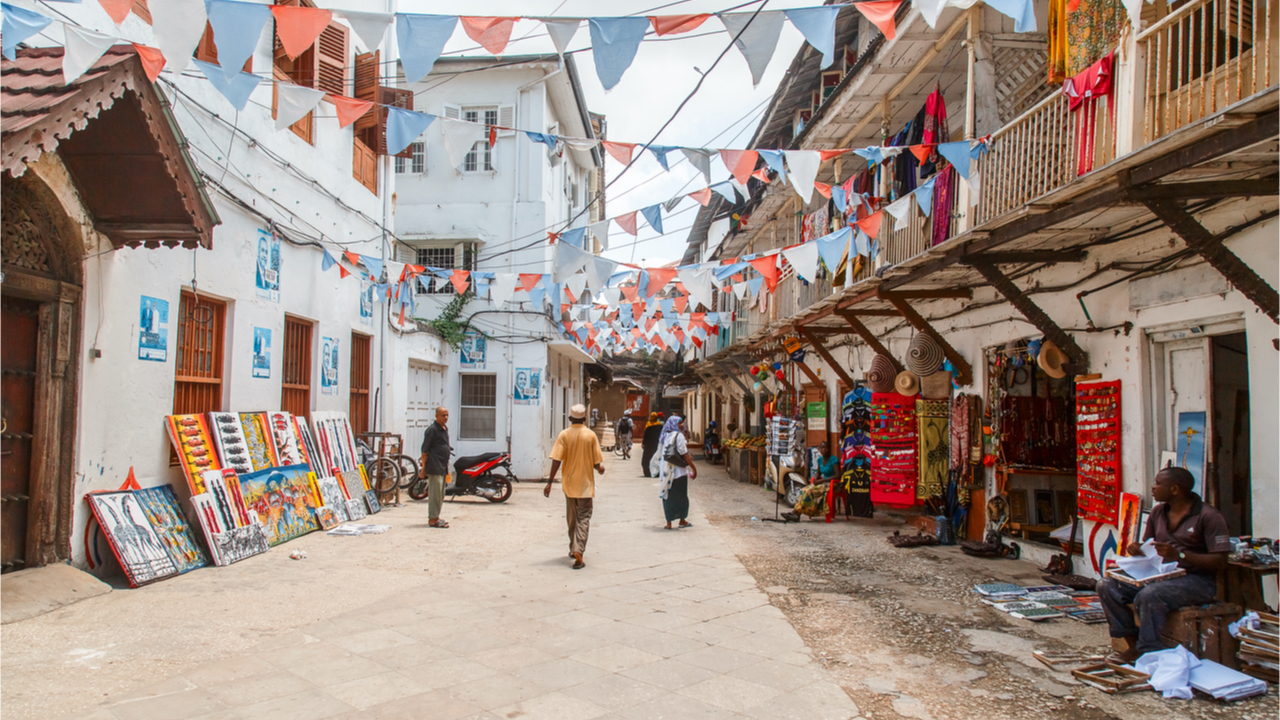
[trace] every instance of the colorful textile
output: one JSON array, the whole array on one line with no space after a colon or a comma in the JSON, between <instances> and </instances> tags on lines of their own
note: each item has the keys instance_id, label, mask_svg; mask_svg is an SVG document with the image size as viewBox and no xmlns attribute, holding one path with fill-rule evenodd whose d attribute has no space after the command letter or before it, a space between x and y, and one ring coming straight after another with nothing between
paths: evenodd
<instances>
[{"instance_id":1,"label":"colorful textile","mask_svg":"<svg viewBox=\"0 0 1280 720\"><path fill-rule=\"evenodd\" d=\"M1049 85L1055 86L1064 82L1067 76L1068 52L1068 0L1050 0L1048 7L1048 26L1047 81Z\"/></svg>"},{"instance_id":2,"label":"colorful textile","mask_svg":"<svg viewBox=\"0 0 1280 720\"><path fill-rule=\"evenodd\" d=\"M807 486L802 490L798 500L793 508L795 512L813 517L817 517L826 514L826 498L831 485L827 483L819 482Z\"/></svg>"},{"instance_id":3,"label":"colorful textile","mask_svg":"<svg viewBox=\"0 0 1280 720\"><path fill-rule=\"evenodd\" d=\"M1063 86L1063 93L1068 97L1069 109L1076 117L1074 122L1077 163L1077 173L1082 175L1092 170L1096 153L1097 131L1097 104L1099 100L1112 94L1114 56L1113 52L1106 55L1081 72L1068 79Z\"/></svg>"},{"instance_id":4,"label":"colorful textile","mask_svg":"<svg viewBox=\"0 0 1280 720\"><path fill-rule=\"evenodd\" d=\"M872 398L871 440L874 446L872 457L872 471L870 493L872 502L901 506L909 506L915 504L918 475L917 456L918 429L915 414L915 399L895 393L873 393Z\"/></svg>"},{"instance_id":5,"label":"colorful textile","mask_svg":"<svg viewBox=\"0 0 1280 720\"><path fill-rule=\"evenodd\" d=\"M925 500L935 495L940 495L948 479L949 469L949 435L948 428L950 411L948 401L935 401L919 399L915 403L919 434L919 476L916 488L916 499Z\"/></svg>"},{"instance_id":6,"label":"colorful textile","mask_svg":"<svg viewBox=\"0 0 1280 720\"><path fill-rule=\"evenodd\" d=\"M936 246L946 241L950 237L951 221L951 207L953 203L956 190L956 174L953 168L949 166L935 177L936 182L933 187L932 210L930 214L932 227L930 246Z\"/></svg>"},{"instance_id":7,"label":"colorful textile","mask_svg":"<svg viewBox=\"0 0 1280 720\"><path fill-rule=\"evenodd\" d=\"M1079 0L1076 8L1067 10L1067 39L1066 76L1071 77L1079 74L1116 47L1128 17L1121 0Z\"/></svg>"}]
</instances>

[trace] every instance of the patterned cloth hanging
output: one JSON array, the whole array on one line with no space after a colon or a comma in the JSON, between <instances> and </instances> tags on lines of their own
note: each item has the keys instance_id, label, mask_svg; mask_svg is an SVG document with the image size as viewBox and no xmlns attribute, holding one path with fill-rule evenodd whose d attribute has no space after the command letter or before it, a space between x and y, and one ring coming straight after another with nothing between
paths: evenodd
<instances>
[{"instance_id":1,"label":"patterned cloth hanging","mask_svg":"<svg viewBox=\"0 0 1280 720\"><path fill-rule=\"evenodd\" d=\"M919 475L916 487L916 499L923 501L935 495L940 495L947 482L949 473L949 422L950 410L948 401L935 401L919 399L914 403L919 430Z\"/></svg>"},{"instance_id":2,"label":"patterned cloth hanging","mask_svg":"<svg viewBox=\"0 0 1280 720\"><path fill-rule=\"evenodd\" d=\"M895 393L874 393L872 397L871 439L873 446L871 488L870 493L872 502L901 506L915 505L918 474L917 457L918 428L915 416L915 399Z\"/></svg>"}]
</instances>

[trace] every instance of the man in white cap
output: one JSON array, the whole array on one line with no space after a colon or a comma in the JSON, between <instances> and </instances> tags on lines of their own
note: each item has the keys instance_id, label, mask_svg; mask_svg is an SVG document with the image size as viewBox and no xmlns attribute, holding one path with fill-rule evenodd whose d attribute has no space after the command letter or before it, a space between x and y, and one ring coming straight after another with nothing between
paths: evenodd
<instances>
[{"instance_id":1,"label":"man in white cap","mask_svg":"<svg viewBox=\"0 0 1280 720\"><path fill-rule=\"evenodd\" d=\"M585 567L583 556L588 537L590 521L593 509L594 487L593 469L601 474L605 471L598 438L585 424L586 408L581 404L575 404L570 409L569 415L571 426L560 433L549 456L552 460L551 470L544 491L544 496L549 497L552 485L559 471L563 465L562 489L566 498L566 512L570 545L570 556L574 559L573 570Z\"/></svg>"}]
</instances>

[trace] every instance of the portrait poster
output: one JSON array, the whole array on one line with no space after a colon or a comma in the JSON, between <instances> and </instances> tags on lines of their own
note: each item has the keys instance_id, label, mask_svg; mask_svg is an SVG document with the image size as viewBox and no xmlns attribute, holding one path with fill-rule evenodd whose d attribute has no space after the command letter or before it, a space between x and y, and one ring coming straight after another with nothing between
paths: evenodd
<instances>
[{"instance_id":1,"label":"portrait poster","mask_svg":"<svg viewBox=\"0 0 1280 720\"><path fill-rule=\"evenodd\" d=\"M1204 498L1204 481L1206 456L1205 449L1206 414L1202 411L1196 412L1179 412L1176 433L1178 465L1188 470L1195 479L1194 491Z\"/></svg>"},{"instance_id":2,"label":"portrait poster","mask_svg":"<svg viewBox=\"0 0 1280 720\"><path fill-rule=\"evenodd\" d=\"M255 279L257 296L274 302L280 302L281 241L280 237L266 230L260 229L257 241L255 272Z\"/></svg>"},{"instance_id":3,"label":"portrait poster","mask_svg":"<svg viewBox=\"0 0 1280 720\"><path fill-rule=\"evenodd\" d=\"M138 343L138 359L148 361L163 362L167 361L168 301L147 296L141 296Z\"/></svg>"},{"instance_id":4,"label":"portrait poster","mask_svg":"<svg viewBox=\"0 0 1280 720\"><path fill-rule=\"evenodd\" d=\"M334 395L338 393L339 340L336 338L322 337L321 350L321 393Z\"/></svg>"},{"instance_id":5,"label":"portrait poster","mask_svg":"<svg viewBox=\"0 0 1280 720\"><path fill-rule=\"evenodd\" d=\"M1034 493L1036 524L1041 525L1053 525L1055 518L1053 493L1049 490L1037 489Z\"/></svg>"},{"instance_id":6,"label":"portrait poster","mask_svg":"<svg viewBox=\"0 0 1280 720\"><path fill-rule=\"evenodd\" d=\"M538 405L540 401L540 392L542 368L517 368L514 381L514 405Z\"/></svg>"},{"instance_id":7,"label":"portrait poster","mask_svg":"<svg viewBox=\"0 0 1280 720\"><path fill-rule=\"evenodd\" d=\"M1009 520L1014 523L1020 524L1030 524L1029 520L1027 502L1027 491L1023 489L1010 489L1006 491L1009 507Z\"/></svg>"},{"instance_id":8,"label":"portrait poster","mask_svg":"<svg viewBox=\"0 0 1280 720\"><path fill-rule=\"evenodd\" d=\"M267 328L253 327L253 345L252 378L270 378L271 329Z\"/></svg>"},{"instance_id":9,"label":"portrait poster","mask_svg":"<svg viewBox=\"0 0 1280 720\"><path fill-rule=\"evenodd\" d=\"M367 281L362 280L359 305L360 309L360 323L368 327L372 325L375 285Z\"/></svg>"},{"instance_id":10,"label":"portrait poster","mask_svg":"<svg viewBox=\"0 0 1280 720\"><path fill-rule=\"evenodd\" d=\"M474 332L467 332L460 348L460 367L464 369L485 369L486 339L482 334Z\"/></svg>"}]
</instances>

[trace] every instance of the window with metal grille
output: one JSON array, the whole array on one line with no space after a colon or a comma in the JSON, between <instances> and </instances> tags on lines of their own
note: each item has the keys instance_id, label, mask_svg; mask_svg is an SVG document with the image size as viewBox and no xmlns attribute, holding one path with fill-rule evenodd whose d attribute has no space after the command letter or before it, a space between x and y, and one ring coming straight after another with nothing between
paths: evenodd
<instances>
[{"instance_id":1,"label":"window with metal grille","mask_svg":"<svg viewBox=\"0 0 1280 720\"><path fill-rule=\"evenodd\" d=\"M225 328L225 303L205 297L198 297L192 293L182 292L177 323L177 336L175 377L174 414L194 414L220 411L222 406L223 353Z\"/></svg>"},{"instance_id":2,"label":"window with metal grille","mask_svg":"<svg viewBox=\"0 0 1280 720\"><path fill-rule=\"evenodd\" d=\"M494 170L492 154L492 148L487 139L475 143L464 159L463 168L464 172L482 172ZM471 107L462 109L462 120L469 122L483 122L487 128L498 124L498 107Z\"/></svg>"},{"instance_id":3,"label":"window with metal grille","mask_svg":"<svg viewBox=\"0 0 1280 720\"><path fill-rule=\"evenodd\" d=\"M395 161L395 172L398 174L422 174L426 172L426 154L424 142L416 142L410 144L411 157L406 157L396 156Z\"/></svg>"},{"instance_id":4,"label":"window with metal grille","mask_svg":"<svg viewBox=\"0 0 1280 720\"><path fill-rule=\"evenodd\" d=\"M282 390L280 406L282 410L309 419L311 399L312 349L312 325L309 321L285 316L285 335L283 347Z\"/></svg>"},{"instance_id":5,"label":"window with metal grille","mask_svg":"<svg viewBox=\"0 0 1280 720\"><path fill-rule=\"evenodd\" d=\"M459 439L496 439L496 375L467 374L461 376L461 413Z\"/></svg>"},{"instance_id":6,"label":"window with metal grille","mask_svg":"<svg viewBox=\"0 0 1280 720\"><path fill-rule=\"evenodd\" d=\"M353 432L357 434L369 432L369 400L371 380L371 336L352 332L351 340L351 365L349 417Z\"/></svg>"}]
</instances>

